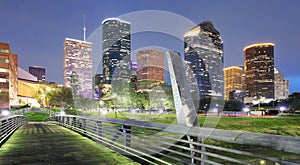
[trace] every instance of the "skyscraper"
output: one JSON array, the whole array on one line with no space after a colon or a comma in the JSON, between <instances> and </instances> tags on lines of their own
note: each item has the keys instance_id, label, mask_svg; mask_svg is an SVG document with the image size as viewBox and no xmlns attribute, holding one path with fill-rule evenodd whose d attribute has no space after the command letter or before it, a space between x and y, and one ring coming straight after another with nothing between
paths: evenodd
<instances>
[{"instance_id":1,"label":"skyscraper","mask_svg":"<svg viewBox=\"0 0 300 165\"><path fill-rule=\"evenodd\" d=\"M18 78L18 59L17 55L11 53L10 46L8 43L0 43L0 100L1 100L0 104L0 108L9 108L9 106L18 104L17 94Z\"/></svg>"},{"instance_id":2,"label":"skyscraper","mask_svg":"<svg viewBox=\"0 0 300 165\"><path fill-rule=\"evenodd\" d=\"M229 96L230 92L237 90L242 90L242 68L237 66L232 66L224 69L224 79L225 95L225 99L228 100L229 100L230 97Z\"/></svg>"},{"instance_id":3,"label":"skyscraper","mask_svg":"<svg viewBox=\"0 0 300 165\"><path fill-rule=\"evenodd\" d=\"M274 44L272 43L259 43L257 44L253 44L244 48L244 58L245 76L246 92L250 94L251 97L256 97L258 98L263 97L267 99L274 99Z\"/></svg>"},{"instance_id":4,"label":"skyscraper","mask_svg":"<svg viewBox=\"0 0 300 165\"><path fill-rule=\"evenodd\" d=\"M131 38L130 33L130 23L122 20L118 18L107 18L102 23L102 35L103 39L102 42L103 56L102 60L103 64L103 76L105 84L111 84L112 78L114 76L117 78L131 79L130 78L131 75L130 66ZM116 68L119 68L119 71L122 70L122 72L115 73Z\"/></svg>"},{"instance_id":5,"label":"skyscraper","mask_svg":"<svg viewBox=\"0 0 300 165\"><path fill-rule=\"evenodd\" d=\"M275 100L283 100L288 98L289 94L289 80L285 80L284 78L284 74L283 72L279 72L275 67L274 69L274 84L275 96Z\"/></svg>"},{"instance_id":6,"label":"skyscraper","mask_svg":"<svg viewBox=\"0 0 300 165\"><path fill-rule=\"evenodd\" d=\"M184 35L184 39L185 43L184 46L185 60L191 69L197 81L199 89L199 93L201 98L207 97L208 98L212 97L223 98L224 91L224 87L223 69L223 42L218 31L214 27L211 21L206 21L201 23L194 27Z\"/></svg>"},{"instance_id":7,"label":"skyscraper","mask_svg":"<svg viewBox=\"0 0 300 165\"><path fill-rule=\"evenodd\" d=\"M88 98L92 98L92 62L91 58L92 54L92 44L89 42L74 39L66 38L64 44L64 85L67 87L71 87L72 83L71 84L72 78L72 77L76 79L77 83L79 86L78 94Z\"/></svg>"},{"instance_id":8,"label":"skyscraper","mask_svg":"<svg viewBox=\"0 0 300 165\"><path fill-rule=\"evenodd\" d=\"M29 69L29 73L35 76L36 78L37 76L38 81L40 81L45 82L46 76L46 72L45 68L44 68L37 66L30 66Z\"/></svg>"}]
</instances>

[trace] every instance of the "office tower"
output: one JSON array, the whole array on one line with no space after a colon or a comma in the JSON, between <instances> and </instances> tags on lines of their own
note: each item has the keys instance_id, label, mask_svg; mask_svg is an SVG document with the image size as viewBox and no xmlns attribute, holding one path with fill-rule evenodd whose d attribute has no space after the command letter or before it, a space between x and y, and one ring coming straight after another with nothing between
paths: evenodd
<instances>
[{"instance_id":1,"label":"office tower","mask_svg":"<svg viewBox=\"0 0 300 165\"><path fill-rule=\"evenodd\" d=\"M274 99L274 44L272 43L257 43L259 44L255 44L245 47L244 50L244 58L245 76L246 92L252 97L270 99Z\"/></svg>"},{"instance_id":2,"label":"office tower","mask_svg":"<svg viewBox=\"0 0 300 165\"><path fill-rule=\"evenodd\" d=\"M40 81L45 82L46 78L46 73L45 68L44 68L37 66L30 66L29 69L29 73L35 76L36 78L37 76L38 81Z\"/></svg>"},{"instance_id":3,"label":"office tower","mask_svg":"<svg viewBox=\"0 0 300 165\"><path fill-rule=\"evenodd\" d=\"M213 97L223 99L224 89L223 66L223 42L218 31L214 27L211 21L206 21L201 23L194 27L184 35L184 54L185 52L184 58L194 74L198 84L199 92L201 98L208 98Z\"/></svg>"},{"instance_id":4,"label":"office tower","mask_svg":"<svg viewBox=\"0 0 300 165\"><path fill-rule=\"evenodd\" d=\"M66 87L70 87L73 85L79 85L78 94L84 97L88 98L92 98L92 62L91 58L92 54L92 43L84 41L74 39L66 38L64 44L64 84Z\"/></svg>"},{"instance_id":5,"label":"office tower","mask_svg":"<svg viewBox=\"0 0 300 165\"><path fill-rule=\"evenodd\" d=\"M10 46L8 43L0 43L0 101L1 99L0 105L0 109L3 108L8 108L13 105L17 105L18 103L17 95L18 79L18 70L17 72L18 64L18 59L17 55L11 53Z\"/></svg>"},{"instance_id":6,"label":"office tower","mask_svg":"<svg viewBox=\"0 0 300 165\"><path fill-rule=\"evenodd\" d=\"M284 74L283 72L279 72L275 67L274 69L274 82L275 96L275 100L283 100L288 98L289 94L289 80L285 80L284 78Z\"/></svg>"},{"instance_id":7,"label":"office tower","mask_svg":"<svg viewBox=\"0 0 300 165\"><path fill-rule=\"evenodd\" d=\"M111 84L114 75L114 79L123 79L130 80L131 71L130 70L130 60L131 44L130 27L130 23L122 20L118 18L107 18L102 23L102 49L103 56L102 60L103 64L103 76L105 84Z\"/></svg>"},{"instance_id":8,"label":"office tower","mask_svg":"<svg viewBox=\"0 0 300 165\"><path fill-rule=\"evenodd\" d=\"M147 50L139 50L137 53L137 63L138 65L137 74L138 88L142 90L146 89L150 89L152 86L157 85L164 82L164 52L159 50L151 49Z\"/></svg>"},{"instance_id":9,"label":"office tower","mask_svg":"<svg viewBox=\"0 0 300 165\"><path fill-rule=\"evenodd\" d=\"M230 67L224 68L224 81L225 95L225 99L228 100L230 99L229 95L231 91L242 90L242 68L237 66L232 66Z\"/></svg>"}]
</instances>

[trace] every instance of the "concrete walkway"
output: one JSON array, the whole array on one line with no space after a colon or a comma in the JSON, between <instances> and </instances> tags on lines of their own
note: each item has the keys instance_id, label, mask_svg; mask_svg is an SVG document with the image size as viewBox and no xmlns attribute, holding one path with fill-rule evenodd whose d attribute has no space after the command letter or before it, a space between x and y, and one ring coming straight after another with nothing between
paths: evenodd
<instances>
[{"instance_id":1,"label":"concrete walkway","mask_svg":"<svg viewBox=\"0 0 300 165\"><path fill-rule=\"evenodd\" d=\"M65 128L53 124L37 123L30 123L19 128L0 149L0 164L48 164L73 164L111 164L138 164L126 157L118 154L79 134Z\"/></svg>"}]
</instances>

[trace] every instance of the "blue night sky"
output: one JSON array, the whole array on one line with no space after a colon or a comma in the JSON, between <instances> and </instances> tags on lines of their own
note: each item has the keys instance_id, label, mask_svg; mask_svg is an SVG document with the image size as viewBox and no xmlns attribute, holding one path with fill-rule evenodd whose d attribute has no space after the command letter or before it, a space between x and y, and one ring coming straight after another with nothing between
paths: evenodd
<instances>
[{"instance_id":1,"label":"blue night sky","mask_svg":"<svg viewBox=\"0 0 300 165\"><path fill-rule=\"evenodd\" d=\"M188 0L184 1L180 0L122 0L118 1L112 0L107 1L91 0L0 0L0 13L1 17L0 26L0 42L9 42L13 53L17 54L19 58L19 66L27 70L29 66L34 66L34 65L46 67L46 77L47 81L54 81L61 84L63 83L63 44L65 38L82 39L83 13L87 18L87 34L88 36L100 26L103 19L110 17L117 17L127 13L144 10L159 10L171 12L182 16L192 21L197 24L206 20L211 20L218 31L219 31L224 42L224 51L225 67L235 65L243 65L243 48L248 45L259 42L273 42L275 45L275 67L280 71L285 72L285 78L290 80L290 92L300 91L299 53L300 23L300 1L296 0L253 0L249 1L233 0ZM132 36L132 50L151 45L157 45L181 52L183 51L183 43L178 39L160 34L156 33L147 33L143 34L137 34Z\"/></svg>"}]
</instances>

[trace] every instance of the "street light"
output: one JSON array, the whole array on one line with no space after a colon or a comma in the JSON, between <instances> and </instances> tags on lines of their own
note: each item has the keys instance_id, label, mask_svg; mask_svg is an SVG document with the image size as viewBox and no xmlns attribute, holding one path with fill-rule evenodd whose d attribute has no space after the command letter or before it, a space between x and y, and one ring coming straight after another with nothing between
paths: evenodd
<instances>
[{"instance_id":1,"label":"street light","mask_svg":"<svg viewBox=\"0 0 300 165\"><path fill-rule=\"evenodd\" d=\"M98 111L99 115L98 113L99 117L100 115L101 108L104 103L101 99L99 102L99 113Z\"/></svg>"}]
</instances>

